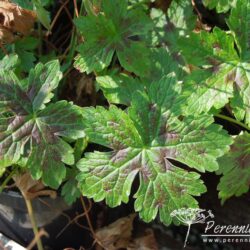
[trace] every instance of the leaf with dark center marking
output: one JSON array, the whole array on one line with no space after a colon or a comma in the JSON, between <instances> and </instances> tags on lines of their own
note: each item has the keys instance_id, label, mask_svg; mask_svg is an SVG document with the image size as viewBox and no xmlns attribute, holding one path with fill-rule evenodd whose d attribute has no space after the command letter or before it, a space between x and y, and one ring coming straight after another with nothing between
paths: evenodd
<instances>
[{"instance_id":1,"label":"leaf with dark center marking","mask_svg":"<svg viewBox=\"0 0 250 250\"><path fill-rule=\"evenodd\" d=\"M27 85L23 86L20 81L12 71L0 71L0 163L3 168L11 165L17 163L21 156L28 157L27 166L30 170L33 178L38 179L42 178L44 183L54 188L58 187L66 175L66 169L63 163L72 165L74 162L73 150L69 144L59 137L64 137L76 139L84 136L82 115L79 108L65 101L60 101L53 104L45 105L50 101L53 96L52 92L57 86L61 78L60 66L58 61L53 61L44 65L40 64L30 71Z\"/></svg>"},{"instance_id":2,"label":"leaf with dark center marking","mask_svg":"<svg viewBox=\"0 0 250 250\"><path fill-rule=\"evenodd\" d=\"M128 10L128 5L126 0L102 0L102 10L96 15L90 15L78 18L75 22L78 29L84 37L84 43L78 47L79 55L76 57L74 66L82 72L86 72L89 73L94 71L98 72L109 66L113 57L114 53L116 53L121 64L126 70L142 76L146 75L150 67L149 51L146 45L142 42L142 38L148 31L151 26L151 21L142 10L137 8Z\"/></svg>"},{"instance_id":3,"label":"leaf with dark center marking","mask_svg":"<svg viewBox=\"0 0 250 250\"><path fill-rule=\"evenodd\" d=\"M124 202L128 202L132 183L138 173L140 177L140 186L135 196L135 209L145 221L152 221L159 211L161 221L168 225L171 221L170 212L183 206L196 208L197 202L192 196L198 196L207 190L200 178L200 174L193 172L189 172L171 163L171 159L182 163L201 172L218 170L218 165L216 159L224 154L229 148L231 139L220 126L213 124L212 116L204 115L198 118L190 117L183 117L180 121L176 104L177 97L181 90L176 78L172 74L153 84L145 91L138 91L134 93L131 105L126 112L112 105L108 111L102 107L92 108L87 108L82 111L86 127L85 131L91 141L113 150L109 152L99 152L87 153L83 159L79 161L77 165L81 172L77 177L81 191L85 195L97 201L105 200L109 206L114 207Z\"/></svg>"}]
</instances>

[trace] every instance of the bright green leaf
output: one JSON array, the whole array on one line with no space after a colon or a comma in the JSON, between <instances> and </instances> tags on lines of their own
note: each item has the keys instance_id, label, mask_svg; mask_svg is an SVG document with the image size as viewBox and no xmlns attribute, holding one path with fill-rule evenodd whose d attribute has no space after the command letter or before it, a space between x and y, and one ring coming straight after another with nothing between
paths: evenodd
<instances>
[{"instance_id":1,"label":"bright green leaf","mask_svg":"<svg viewBox=\"0 0 250 250\"><path fill-rule=\"evenodd\" d=\"M140 186L135 196L135 208L143 219L148 222L154 219L159 211L161 221L169 225L171 221L170 212L181 207L197 207L197 202L192 196L198 196L207 190L199 177L198 173L188 171L176 166L171 160L175 160L200 171L214 171L218 169L217 158L223 155L229 148L231 140L227 134L220 126L213 124L213 119L206 114L198 118L190 117L179 117L176 102L181 89L179 84L172 74L151 85L146 92L138 91L133 94L131 106L126 113L112 105L108 110L101 107L82 109L86 127L85 131L91 141L112 149L112 152L96 152L87 154L77 165L81 173L77 176L82 194L97 201L106 200L107 204L114 207L124 202L128 202L132 183L138 173L140 177Z\"/></svg>"},{"instance_id":2,"label":"bright green leaf","mask_svg":"<svg viewBox=\"0 0 250 250\"><path fill-rule=\"evenodd\" d=\"M17 55L16 54L12 54L10 55L6 55L0 62L0 69L8 71L6 70L13 70L15 69L18 64L19 66L20 61Z\"/></svg>"},{"instance_id":3,"label":"bright green leaf","mask_svg":"<svg viewBox=\"0 0 250 250\"><path fill-rule=\"evenodd\" d=\"M182 70L181 61L180 62L178 56L173 59L173 55L164 48L153 48L155 49L151 49L151 55L150 60L151 58L151 64L150 73L148 77L143 77L150 83L155 81L159 81L162 77L174 72L177 77L178 78L182 78L184 75L184 71Z\"/></svg>"},{"instance_id":4,"label":"bright green leaf","mask_svg":"<svg viewBox=\"0 0 250 250\"><path fill-rule=\"evenodd\" d=\"M113 75L101 76L96 78L98 84L109 102L115 104L120 104L129 105L131 102L132 96L135 91L139 90L143 90L144 87L140 80L136 78L134 78L125 74L120 74L118 75Z\"/></svg>"},{"instance_id":5,"label":"bright green leaf","mask_svg":"<svg viewBox=\"0 0 250 250\"><path fill-rule=\"evenodd\" d=\"M210 9L217 9L215 10L219 13L224 13L228 11L229 11L232 6L235 6L236 0L203 0L204 5Z\"/></svg>"},{"instance_id":6,"label":"bright green leaf","mask_svg":"<svg viewBox=\"0 0 250 250\"><path fill-rule=\"evenodd\" d=\"M45 9L42 3L42 1L38 0L32 0L34 6L37 13L37 15L39 20L46 29L49 30L50 28L50 12Z\"/></svg>"},{"instance_id":7,"label":"bright green leaf","mask_svg":"<svg viewBox=\"0 0 250 250\"><path fill-rule=\"evenodd\" d=\"M233 65L223 64L214 72L211 70L197 70L193 72L184 79L184 88L183 95L186 97L182 100L185 102L185 112L188 114L199 114L203 112L208 112L214 107L217 109L223 108L225 104L229 102L229 99L233 97L233 91L235 68ZM181 95L180 99L183 97Z\"/></svg>"},{"instance_id":8,"label":"bright green leaf","mask_svg":"<svg viewBox=\"0 0 250 250\"><path fill-rule=\"evenodd\" d=\"M185 58L187 63L192 64L196 66L206 66L215 67L221 63L226 62L230 63L232 61L238 60L239 58L235 49L234 48L234 40L232 36L227 34L223 31L218 28L214 28L212 34L205 31L201 31L200 33L190 33L189 37L181 38L178 42L182 52L182 54Z\"/></svg>"}]
</instances>

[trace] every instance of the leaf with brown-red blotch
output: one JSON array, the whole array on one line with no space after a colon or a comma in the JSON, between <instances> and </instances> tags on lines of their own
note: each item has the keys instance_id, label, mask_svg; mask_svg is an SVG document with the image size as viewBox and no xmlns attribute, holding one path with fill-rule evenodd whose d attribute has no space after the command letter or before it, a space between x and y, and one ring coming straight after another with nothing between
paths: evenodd
<instances>
[{"instance_id":1,"label":"leaf with brown-red blotch","mask_svg":"<svg viewBox=\"0 0 250 250\"><path fill-rule=\"evenodd\" d=\"M246 132L234 137L234 142L231 146L231 148L229 152L219 159L219 163L220 167L218 173L218 174L222 174L219 185L218 184L219 196L223 203L232 196L239 196L247 192L248 192L250 183L250 134Z\"/></svg>"},{"instance_id":2,"label":"leaf with brown-red blotch","mask_svg":"<svg viewBox=\"0 0 250 250\"><path fill-rule=\"evenodd\" d=\"M190 98L187 112L193 114L198 114L209 111L213 108L219 109L223 107L229 102L233 113L238 121L243 121L250 126L250 77L249 72L250 66L249 61L250 55L249 30L250 20L249 16L250 10L250 1L240 0L233 6L227 23L231 32L227 32L215 27L211 33L202 31L197 34L193 33L186 37L179 39L178 44L182 54L185 59L187 64L193 64L195 67L188 78L193 82L184 84L184 88L187 94L189 93Z\"/></svg>"},{"instance_id":3,"label":"leaf with brown-red blotch","mask_svg":"<svg viewBox=\"0 0 250 250\"><path fill-rule=\"evenodd\" d=\"M24 36L27 36L31 31L33 27L36 20L36 13L33 11L28 10L24 9L13 3L8 2L4 1L0 1L0 41L3 43L10 43L14 42L17 38Z\"/></svg>"},{"instance_id":4,"label":"leaf with brown-red blotch","mask_svg":"<svg viewBox=\"0 0 250 250\"><path fill-rule=\"evenodd\" d=\"M53 96L53 91L58 85L62 75L58 61L51 61L44 65L40 63L33 69L31 69L28 79L25 84L11 71L0 70L0 166L4 168L17 163L21 156L28 157L26 167L30 169L31 176L37 180L42 178L43 183L56 189L59 186L66 175L66 169L64 164L72 165L74 161L73 149L62 137L73 139L84 137L82 118L79 108L66 101L59 101L52 104L48 104Z\"/></svg>"},{"instance_id":5,"label":"leaf with brown-red blotch","mask_svg":"<svg viewBox=\"0 0 250 250\"><path fill-rule=\"evenodd\" d=\"M207 190L197 173L188 171L176 166L171 160L178 161L202 172L207 171L214 171L218 169L216 159L224 154L229 148L231 139L221 127L213 123L213 119L210 115L180 117L178 99L180 92L180 85L172 73L151 85L148 90L134 92L131 105L126 112L112 105L108 110L102 107L92 108L86 108L82 110L85 126L85 131L91 142L100 144L113 150L108 152L100 152L86 153L84 158L79 161L77 165L81 172L77 177L81 191L85 195L97 201L105 200L108 205L112 207L118 206L123 202L127 203L135 177L139 174L140 180L140 185L135 196L135 209L144 221L148 222L154 219L159 212L161 221L169 225L172 220L170 215L171 211L183 207L197 207L197 202L193 196L198 196Z\"/></svg>"},{"instance_id":6,"label":"leaf with brown-red blotch","mask_svg":"<svg viewBox=\"0 0 250 250\"><path fill-rule=\"evenodd\" d=\"M84 38L84 42L78 48L79 53L75 59L74 66L80 71L90 73L94 71L99 72L106 68L110 65L115 52L122 67L126 70L140 76L144 76L147 75L150 68L149 50L143 39L148 32L152 25L150 18L139 8L128 8L128 2L125 0L113 1L115 0L102 0L101 11L96 14L90 13L86 16L79 17L75 22L77 28Z\"/></svg>"}]
</instances>

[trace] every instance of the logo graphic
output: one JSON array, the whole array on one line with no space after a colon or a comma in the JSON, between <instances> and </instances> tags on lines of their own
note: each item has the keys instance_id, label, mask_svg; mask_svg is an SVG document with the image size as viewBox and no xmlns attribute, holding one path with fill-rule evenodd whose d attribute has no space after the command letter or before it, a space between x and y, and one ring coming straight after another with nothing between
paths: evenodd
<instances>
[{"instance_id":1,"label":"logo graphic","mask_svg":"<svg viewBox=\"0 0 250 250\"><path fill-rule=\"evenodd\" d=\"M184 248L186 247L187 241L189 236L191 225L199 223L205 223L206 219L209 218L214 218L214 216L210 209L208 211L204 209L194 208L181 208L171 212L171 217L175 217L180 222L187 226L188 226L188 228L184 244Z\"/></svg>"}]
</instances>

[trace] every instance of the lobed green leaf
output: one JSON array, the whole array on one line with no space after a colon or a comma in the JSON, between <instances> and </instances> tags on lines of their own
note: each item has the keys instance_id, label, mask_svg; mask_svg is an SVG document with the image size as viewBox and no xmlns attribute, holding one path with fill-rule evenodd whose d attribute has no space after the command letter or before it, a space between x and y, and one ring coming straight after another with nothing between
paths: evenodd
<instances>
[{"instance_id":1,"label":"lobed green leaf","mask_svg":"<svg viewBox=\"0 0 250 250\"><path fill-rule=\"evenodd\" d=\"M234 138L234 143L232 144L229 152L219 159L219 163L220 167L218 173L218 174L222 174L218 187L219 193L219 197L223 203L232 196L239 196L249 191L250 171L250 133L244 132Z\"/></svg>"},{"instance_id":2,"label":"lobed green leaf","mask_svg":"<svg viewBox=\"0 0 250 250\"><path fill-rule=\"evenodd\" d=\"M76 139L84 136L82 115L79 108L65 101L60 101L53 104L46 105L51 99L53 95L52 92L57 86L61 78L60 66L58 61L53 61L44 65L40 63L30 73L27 85L23 86L21 82L12 71L0 71L0 164L3 168L16 163L23 157L27 157L27 167L29 168L33 178L38 179L42 178L43 182L53 188L57 188L66 176L66 169L64 163L70 165L74 164L74 159L73 150L69 144L60 137Z\"/></svg>"},{"instance_id":3,"label":"lobed green leaf","mask_svg":"<svg viewBox=\"0 0 250 250\"><path fill-rule=\"evenodd\" d=\"M102 107L92 108L87 108L82 111L86 127L85 132L91 141L112 149L108 152L97 152L85 154L85 158L76 163L81 172L77 177L82 194L99 201L105 199L108 205L114 207L124 202L128 202L132 184L138 173L140 177L140 186L135 196L135 208L143 219L148 222L154 219L159 211L161 221L169 225L171 221L170 213L174 210L183 207L197 207L197 202L193 196L197 196L206 191L204 184L199 178L199 174L176 167L172 160L182 163L201 172L218 170L218 164L216 159L228 151L232 140L220 126L213 124L212 116L204 115L196 118L190 116L180 118L177 101L181 87L176 79L172 74L153 84L146 91L136 91L133 96L131 105L126 112L112 106L107 110Z\"/></svg>"}]
</instances>

